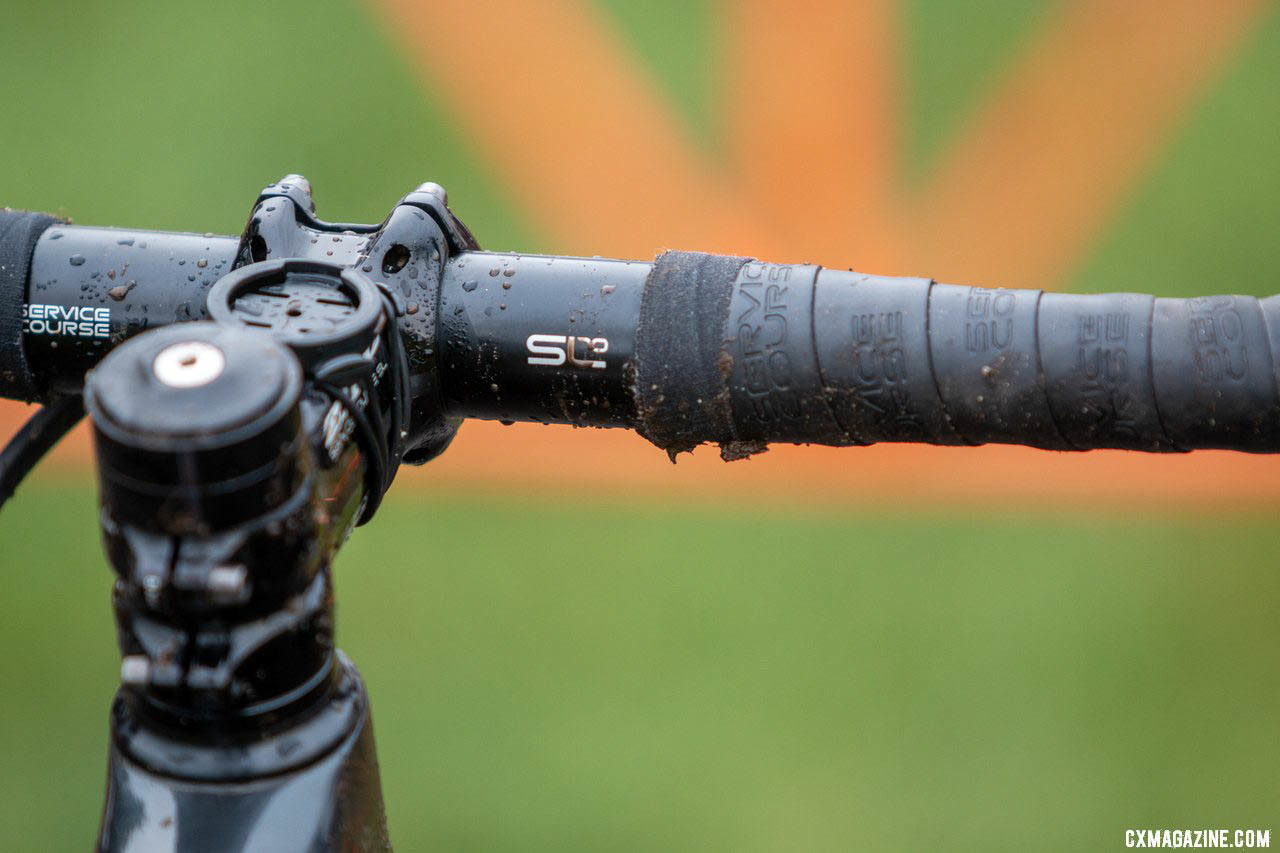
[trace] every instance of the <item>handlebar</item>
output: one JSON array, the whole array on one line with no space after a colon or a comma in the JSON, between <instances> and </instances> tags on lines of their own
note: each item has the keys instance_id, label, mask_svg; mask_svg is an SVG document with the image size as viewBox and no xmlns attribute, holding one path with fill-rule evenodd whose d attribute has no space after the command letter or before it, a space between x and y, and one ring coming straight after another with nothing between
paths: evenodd
<instances>
[{"instance_id":1,"label":"handlebar","mask_svg":"<svg viewBox=\"0 0 1280 853\"><path fill-rule=\"evenodd\" d=\"M1128 293L1085 295L961 286L700 253L664 252L653 262L490 253L464 248L437 259L438 288L423 287L416 266L387 261L392 250L348 226L333 243L355 265L385 250L383 263L362 266L405 302L399 324L410 364L415 410L437 405L447 416L632 428L673 456L703 443L718 443L726 460L749 455L775 442L857 445L886 441L960 445L1007 443L1059 450L1106 448L1169 452L1213 447L1265 453L1280 450L1280 407L1276 379L1280 300L1237 296L1171 299ZM15 304L24 303L18 376L28 371L35 397L78 390L84 375L111 346L148 327L208 316L203 299L217 278L248 261L249 239L80 227L9 213L0 222L9 277L0 281L0 332L14 327ZM0 349L0 374L15 374L14 348ZM23 252L30 252L30 283L15 279ZM22 381L0 384L4 396L25 397Z\"/></svg>"},{"instance_id":2,"label":"handlebar","mask_svg":"<svg viewBox=\"0 0 1280 853\"><path fill-rule=\"evenodd\" d=\"M694 253L668 252L650 263L472 254L457 258L445 271L440 313L447 406L462 416L632 427L672 455L712 441L731 459L778 442L857 446L886 441L958 445L1009 443L1059 450L1112 448L1162 452L1218 447L1266 453L1280 449L1274 344L1280 327L1280 300L1237 296L1166 300L1137 294L1076 295L947 285L920 278L895 278Z\"/></svg>"}]
</instances>

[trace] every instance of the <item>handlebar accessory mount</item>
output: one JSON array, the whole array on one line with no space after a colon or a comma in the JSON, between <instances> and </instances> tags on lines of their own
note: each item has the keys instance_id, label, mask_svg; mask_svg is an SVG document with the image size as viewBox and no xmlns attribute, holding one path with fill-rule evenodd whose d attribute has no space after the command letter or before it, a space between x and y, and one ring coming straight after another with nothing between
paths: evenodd
<instances>
[{"instance_id":1,"label":"handlebar accessory mount","mask_svg":"<svg viewBox=\"0 0 1280 853\"><path fill-rule=\"evenodd\" d=\"M366 453L366 504L360 520L370 519L404 455L411 395L408 385L408 364L396 319L406 314L404 300L384 286L377 286L361 272L334 263L300 259L255 262L222 278L207 296L207 310L214 322L266 331L290 348L301 364L312 387L332 398L323 420L324 455L330 465L337 461L346 443L355 437Z\"/></svg>"}]
</instances>

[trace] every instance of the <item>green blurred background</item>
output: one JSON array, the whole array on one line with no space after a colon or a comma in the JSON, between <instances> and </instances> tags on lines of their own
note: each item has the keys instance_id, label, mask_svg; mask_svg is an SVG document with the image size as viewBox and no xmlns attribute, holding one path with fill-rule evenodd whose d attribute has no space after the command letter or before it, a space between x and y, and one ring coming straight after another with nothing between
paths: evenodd
<instances>
[{"instance_id":1,"label":"green blurred background","mask_svg":"<svg viewBox=\"0 0 1280 853\"><path fill-rule=\"evenodd\" d=\"M1280 581L1272 506L1229 517L1074 508L1026 513L904 508L777 513L690 501L597 500L573 518L494 495L494 483L474 491L394 490L376 521L353 537L337 568L340 643L361 666L371 690L391 833L399 850L597 850L1090 849L1121 846L1125 827L1273 827L1280 812ZM0 1L0 203L69 212L78 222L237 233L255 190L286 171L307 174L328 217L376 221L405 190L428 178L447 185L455 208L487 246L552 252L534 213L516 209L389 35L378 12L355 2L49 2ZM0 645L0 847L7 850L86 849L101 809L108 709L119 667L88 471L41 470L0 515ZM1274 293L1280 261L1280 14L1269 13L1185 120L1107 234L1069 277L1068 287ZM911 0L904 5L908 130L903 158L909 178L926 172L1051 4L998 0L950 4ZM645 62L701 147L717 150L720 62L689 59L719 38L715 2L596 0Z\"/></svg>"}]
</instances>

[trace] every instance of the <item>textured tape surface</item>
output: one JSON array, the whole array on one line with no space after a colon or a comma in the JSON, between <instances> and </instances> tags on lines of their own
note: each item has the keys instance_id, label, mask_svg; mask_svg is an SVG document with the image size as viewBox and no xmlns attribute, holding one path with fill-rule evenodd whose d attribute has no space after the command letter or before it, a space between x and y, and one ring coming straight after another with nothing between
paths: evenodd
<instances>
[{"instance_id":1,"label":"textured tape surface","mask_svg":"<svg viewBox=\"0 0 1280 853\"><path fill-rule=\"evenodd\" d=\"M834 445L866 443L840 426L824 387L815 348L814 297L818 267L806 265L783 265L751 262L743 266L734 285L729 320L723 335L729 370L729 394L738 444L720 444L726 460L762 450L768 441L801 441Z\"/></svg>"},{"instance_id":2,"label":"textured tape surface","mask_svg":"<svg viewBox=\"0 0 1280 853\"><path fill-rule=\"evenodd\" d=\"M46 229L61 221L45 214L0 209L0 397L17 398L31 401L37 393L22 344L22 310L25 300L31 258L37 241Z\"/></svg>"},{"instance_id":3,"label":"textured tape surface","mask_svg":"<svg viewBox=\"0 0 1280 853\"><path fill-rule=\"evenodd\" d=\"M640 377L655 377L638 387L645 436L673 454L705 441L720 443L726 459L757 452L768 442L863 444L884 441L953 444L1008 443L1063 450L1114 448L1164 452L1208 448L1280 452L1280 399L1275 368L1280 364L1280 296L1261 300L1243 295L1167 300L1136 294L1075 295L943 285L925 279L887 278L805 267L668 255L659 259L654 276L661 284L662 314L647 313L637 347ZM709 327L717 316L721 323L717 339Z\"/></svg>"}]
</instances>

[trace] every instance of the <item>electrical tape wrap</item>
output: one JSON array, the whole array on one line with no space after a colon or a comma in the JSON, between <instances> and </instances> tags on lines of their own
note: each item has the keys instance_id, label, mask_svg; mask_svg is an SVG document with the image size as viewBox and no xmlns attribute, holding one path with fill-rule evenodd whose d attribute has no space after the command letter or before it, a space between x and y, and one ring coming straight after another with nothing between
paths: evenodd
<instances>
[{"instance_id":1,"label":"electrical tape wrap","mask_svg":"<svg viewBox=\"0 0 1280 853\"><path fill-rule=\"evenodd\" d=\"M673 455L703 442L718 442L726 459L757 452L770 442L860 445L886 441L958 445L1005 443L1059 450L1107 448L1173 452L1211 447L1256 452L1280 452L1280 412L1276 368L1280 363L1280 297L1221 296L1169 300L1129 293L1083 295L945 285L927 279L878 277L805 265L783 265L670 251L659 257L644 288L635 357L635 393L640 433Z\"/></svg>"}]
</instances>

